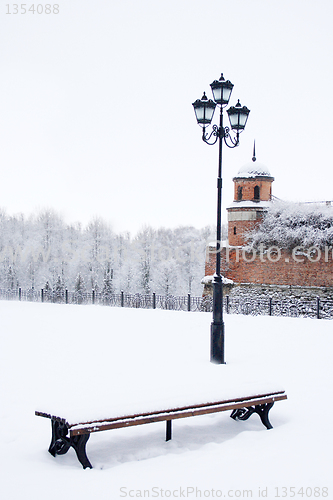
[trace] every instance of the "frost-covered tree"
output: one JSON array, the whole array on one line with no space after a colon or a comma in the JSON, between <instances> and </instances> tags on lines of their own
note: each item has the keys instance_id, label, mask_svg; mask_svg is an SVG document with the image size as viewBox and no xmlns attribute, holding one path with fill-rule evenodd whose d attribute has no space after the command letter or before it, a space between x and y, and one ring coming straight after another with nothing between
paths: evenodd
<instances>
[{"instance_id":1,"label":"frost-covered tree","mask_svg":"<svg viewBox=\"0 0 333 500\"><path fill-rule=\"evenodd\" d=\"M110 264L109 262L104 272L103 288L102 291L103 303L107 303L109 302L111 297L114 292L113 283L112 284L113 276L113 269L111 269Z\"/></svg>"},{"instance_id":2,"label":"frost-covered tree","mask_svg":"<svg viewBox=\"0 0 333 500\"><path fill-rule=\"evenodd\" d=\"M65 291L65 289L63 281L60 275L58 275L58 276L55 283L54 290L54 301L58 302L60 303L64 301Z\"/></svg>"},{"instance_id":3,"label":"frost-covered tree","mask_svg":"<svg viewBox=\"0 0 333 500\"><path fill-rule=\"evenodd\" d=\"M83 302L84 295L86 291L86 287L85 284L84 279L81 273L79 273L75 281L74 294L75 299L79 305L80 304Z\"/></svg>"},{"instance_id":4,"label":"frost-covered tree","mask_svg":"<svg viewBox=\"0 0 333 500\"><path fill-rule=\"evenodd\" d=\"M6 288L9 290L13 290L18 288L17 284L18 286L16 275L16 271L14 266L9 265L7 270L6 273L6 278L5 280L6 284Z\"/></svg>"},{"instance_id":5,"label":"frost-covered tree","mask_svg":"<svg viewBox=\"0 0 333 500\"><path fill-rule=\"evenodd\" d=\"M49 282L50 281L46 281L43 291L44 291L44 301L48 302L53 301L53 290Z\"/></svg>"},{"instance_id":6,"label":"frost-covered tree","mask_svg":"<svg viewBox=\"0 0 333 500\"><path fill-rule=\"evenodd\" d=\"M137 249L137 253L139 265L138 267L139 283L139 291L145 294L151 294L152 279L153 277L152 256L155 231L151 228L147 226L138 233L134 242Z\"/></svg>"},{"instance_id":7,"label":"frost-covered tree","mask_svg":"<svg viewBox=\"0 0 333 500\"><path fill-rule=\"evenodd\" d=\"M259 227L248 235L248 242L251 247L256 248L260 247L265 248L276 246L282 249L292 250L294 248L299 246L305 248L315 247L322 248L333 245L333 208L329 206L318 205L314 204L275 202L267 211L263 221Z\"/></svg>"},{"instance_id":8,"label":"frost-covered tree","mask_svg":"<svg viewBox=\"0 0 333 500\"><path fill-rule=\"evenodd\" d=\"M170 259L160 263L160 265L156 272L156 282L155 280L157 291L158 293L166 296L177 295L177 264L174 259Z\"/></svg>"}]
</instances>

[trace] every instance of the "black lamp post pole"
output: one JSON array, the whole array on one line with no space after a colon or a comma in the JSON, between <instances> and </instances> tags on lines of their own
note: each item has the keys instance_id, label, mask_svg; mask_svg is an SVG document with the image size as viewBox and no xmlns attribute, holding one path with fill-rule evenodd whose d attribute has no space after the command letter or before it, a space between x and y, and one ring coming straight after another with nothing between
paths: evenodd
<instances>
[{"instance_id":1,"label":"black lamp post pole","mask_svg":"<svg viewBox=\"0 0 333 500\"><path fill-rule=\"evenodd\" d=\"M219 136L219 153L218 166L217 189L217 219L216 242L216 270L213 281L213 320L211 324L211 362L219 364L225 364L224 353L224 333L223 310L223 283L221 273L221 250L222 228L221 214L222 212L222 149L224 133L223 124L223 109L221 105L220 110L220 124L218 132Z\"/></svg>"},{"instance_id":2,"label":"black lamp post pole","mask_svg":"<svg viewBox=\"0 0 333 500\"><path fill-rule=\"evenodd\" d=\"M223 279L221 275L222 223L221 219L222 213L222 150L223 142L230 148L234 148L238 146L239 142L239 134L245 127L250 111L246 106L241 106L239 99L236 105L229 108L227 111L232 131L237 135L234 138L231 136L229 127L223 127L223 107L229 103L230 96L234 85L228 80L224 79L222 73L220 79L214 81L211 85L214 101L208 99L205 92L201 98L192 103L198 124L203 127L202 140L209 145L213 145L219 142L219 156L217 186L217 206L216 271L213 278L213 320L211 324L211 347L210 358L211 362L218 364L225 364L225 356L223 310ZM215 125L212 126L212 132L206 134L206 126L210 125L212 120L216 105L220 105L220 121L219 126Z\"/></svg>"}]
</instances>

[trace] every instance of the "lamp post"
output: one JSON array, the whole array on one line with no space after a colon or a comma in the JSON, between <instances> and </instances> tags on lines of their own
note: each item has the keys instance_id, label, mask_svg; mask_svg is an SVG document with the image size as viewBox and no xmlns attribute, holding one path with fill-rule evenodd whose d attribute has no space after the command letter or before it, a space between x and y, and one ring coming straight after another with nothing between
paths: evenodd
<instances>
[{"instance_id":1,"label":"lamp post","mask_svg":"<svg viewBox=\"0 0 333 500\"><path fill-rule=\"evenodd\" d=\"M217 186L217 220L216 243L216 270L213 280L213 320L211 324L211 347L210 358L211 362L218 364L225 364L224 349L224 334L223 307L223 279L221 275L221 241L222 223L221 219L222 199L222 146L224 142L229 148L233 148L239 145L239 135L245 127L250 111L246 106L241 106L239 99L235 106L230 107L227 111L231 128L234 132L232 137L230 127L223 127L223 109L228 105L231 94L234 85L228 80L224 80L223 73L221 77L210 85L212 90L214 100L208 99L204 92L202 98L195 101L193 105L198 124L203 128L202 139L206 144L213 145L219 141L219 152ZM220 114L219 125L213 125L211 133L206 133L206 127L210 125L215 111L216 105L220 106Z\"/></svg>"}]
</instances>

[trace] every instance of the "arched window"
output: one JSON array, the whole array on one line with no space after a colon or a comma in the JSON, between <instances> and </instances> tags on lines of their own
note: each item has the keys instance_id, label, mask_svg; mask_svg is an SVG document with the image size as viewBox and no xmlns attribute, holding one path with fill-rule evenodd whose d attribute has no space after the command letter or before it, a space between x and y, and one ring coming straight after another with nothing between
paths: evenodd
<instances>
[{"instance_id":1,"label":"arched window","mask_svg":"<svg viewBox=\"0 0 333 500\"><path fill-rule=\"evenodd\" d=\"M254 200L260 200L260 188L259 186L255 186L254 189Z\"/></svg>"},{"instance_id":2,"label":"arched window","mask_svg":"<svg viewBox=\"0 0 333 500\"><path fill-rule=\"evenodd\" d=\"M237 197L238 201L242 200L242 187L240 186L238 186Z\"/></svg>"},{"instance_id":3,"label":"arched window","mask_svg":"<svg viewBox=\"0 0 333 500\"><path fill-rule=\"evenodd\" d=\"M237 227L234 227L233 230L234 235L236 235L236 231L237 233L236 228Z\"/></svg>"}]
</instances>

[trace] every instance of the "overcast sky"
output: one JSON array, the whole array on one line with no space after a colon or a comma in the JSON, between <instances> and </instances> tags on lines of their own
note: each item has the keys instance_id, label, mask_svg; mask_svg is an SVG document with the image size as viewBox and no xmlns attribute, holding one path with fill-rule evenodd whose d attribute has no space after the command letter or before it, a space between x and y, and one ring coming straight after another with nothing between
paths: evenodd
<instances>
[{"instance_id":1,"label":"overcast sky","mask_svg":"<svg viewBox=\"0 0 333 500\"><path fill-rule=\"evenodd\" d=\"M145 225L174 227L180 225L192 225L198 228L216 223L216 184L218 148L203 144L191 103L205 91L210 94L209 84L222 73L235 84L230 102L233 106L238 99L251 110L246 130L242 133L240 146L233 150L224 149L223 168L223 186L224 208L233 200L233 178L240 167L251 160L253 140L256 140L257 159L268 167L275 178L273 194L285 200L333 200L332 127L333 110L332 31L333 0L58 0L59 14L14 13L13 3L2 3L0 21L1 74L0 85L0 205L10 214L23 213L27 215L46 207L58 210L68 222L79 221L85 224L96 215L111 223L115 231L136 231Z\"/></svg>"}]
</instances>

